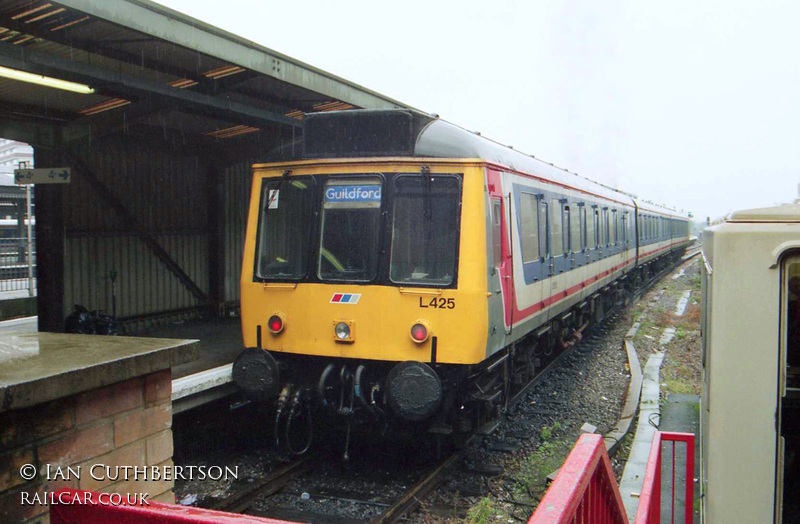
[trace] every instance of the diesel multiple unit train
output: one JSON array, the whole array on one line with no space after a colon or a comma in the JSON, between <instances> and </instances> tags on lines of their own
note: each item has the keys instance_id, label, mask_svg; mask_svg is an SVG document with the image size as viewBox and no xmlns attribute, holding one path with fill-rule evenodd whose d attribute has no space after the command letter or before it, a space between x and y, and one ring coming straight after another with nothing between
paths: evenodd
<instances>
[{"instance_id":1,"label":"diesel multiple unit train","mask_svg":"<svg viewBox=\"0 0 800 524\"><path fill-rule=\"evenodd\" d=\"M312 419L330 418L349 430L354 423L371 427L415 427L438 433L487 431L502 408L515 399L554 355L580 339L583 329L683 252L689 240L688 216L641 201L433 117L408 110L361 110L306 115L301 160L255 165L241 282L241 313L245 350L234 364L234 381L254 398L276 403L275 428L277 439L286 439L292 451L304 451L310 441Z\"/></svg>"}]
</instances>

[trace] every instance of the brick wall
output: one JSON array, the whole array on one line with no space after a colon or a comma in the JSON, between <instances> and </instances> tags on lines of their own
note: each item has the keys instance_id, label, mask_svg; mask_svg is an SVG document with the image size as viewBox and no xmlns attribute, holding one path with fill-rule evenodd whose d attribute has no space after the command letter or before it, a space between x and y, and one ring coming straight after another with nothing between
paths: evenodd
<instances>
[{"instance_id":1,"label":"brick wall","mask_svg":"<svg viewBox=\"0 0 800 524\"><path fill-rule=\"evenodd\" d=\"M23 496L30 500L63 487L68 487L114 493L149 493L148 500L174 502L172 480L123 480L124 473L120 473L118 480L116 466L160 466L172 466L172 452L171 371L166 370L20 410L0 413L0 522L49 522L47 505L22 505ZM38 474L33 481L25 481L20 477L20 468L26 464L35 464ZM89 472L95 463L111 467L110 476L105 469L95 468L95 476L107 477L96 481ZM58 469L68 478L56 478ZM67 467L79 473L80 478L70 472Z\"/></svg>"}]
</instances>

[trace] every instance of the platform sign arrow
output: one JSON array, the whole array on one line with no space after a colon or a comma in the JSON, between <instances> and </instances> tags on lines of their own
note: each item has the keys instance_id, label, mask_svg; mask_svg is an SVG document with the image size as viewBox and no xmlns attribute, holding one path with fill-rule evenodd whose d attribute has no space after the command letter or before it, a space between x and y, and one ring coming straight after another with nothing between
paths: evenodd
<instances>
[{"instance_id":1,"label":"platform sign arrow","mask_svg":"<svg viewBox=\"0 0 800 524\"><path fill-rule=\"evenodd\" d=\"M14 178L15 184L21 185L36 184L45 184L70 183L71 179L71 168L67 167L56 167L52 168L18 169L14 169Z\"/></svg>"}]
</instances>

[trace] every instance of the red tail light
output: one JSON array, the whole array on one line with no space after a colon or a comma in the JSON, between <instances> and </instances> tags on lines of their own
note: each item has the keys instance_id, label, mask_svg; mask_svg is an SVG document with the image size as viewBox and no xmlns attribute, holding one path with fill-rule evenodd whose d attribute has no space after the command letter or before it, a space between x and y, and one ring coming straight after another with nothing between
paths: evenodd
<instances>
[{"instance_id":1,"label":"red tail light","mask_svg":"<svg viewBox=\"0 0 800 524\"><path fill-rule=\"evenodd\" d=\"M427 340L429 334L427 328L424 324L420 323L415 323L412 327L410 333L412 340L417 343L421 343Z\"/></svg>"},{"instance_id":2,"label":"red tail light","mask_svg":"<svg viewBox=\"0 0 800 524\"><path fill-rule=\"evenodd\" d=\"M283 320L279 315L273 315L268 319L267 326L271 333L276 334L280 333L283 329L284 325Z\"/></svg>"}]
</instances>

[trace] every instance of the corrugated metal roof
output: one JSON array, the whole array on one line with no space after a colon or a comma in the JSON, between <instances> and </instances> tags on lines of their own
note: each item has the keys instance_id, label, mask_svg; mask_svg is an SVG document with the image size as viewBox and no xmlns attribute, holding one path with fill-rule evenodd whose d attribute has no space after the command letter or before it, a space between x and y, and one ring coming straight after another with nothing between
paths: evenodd
<instances>
[{"instance_id":1,"label":"corrugated metal roof","mask_svg":"<svg viewBox=\"0 0 800 524\"><path fill-rule=\"evenodd\" d=\"M298 117L302 112L369 107L399 107L400 103L291 58L146 0L65 0L58 2L38 0L0 0L0 66L89 85L95 94L76 94L8 79L0 79L0 98L9 108L0 111L16 120L29 118L41 123L67 124L94 134L127 133L137 126L150 126L155 115L162 127L179 130L183 137L192 136L199 143L219 136L218 130L302 126ZM221 133L231 139L248 133ZM20 127L21 139L29 138Z\"/></svg>"}]
</instances>

